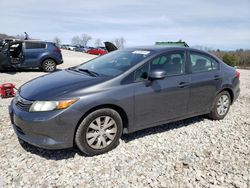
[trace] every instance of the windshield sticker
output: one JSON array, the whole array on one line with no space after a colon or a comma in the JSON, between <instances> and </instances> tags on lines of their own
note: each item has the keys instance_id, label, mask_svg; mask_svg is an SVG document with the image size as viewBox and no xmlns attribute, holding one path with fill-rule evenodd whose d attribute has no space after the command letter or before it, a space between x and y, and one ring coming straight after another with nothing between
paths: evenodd
<instances>
[{"instance_id":1,"label":"windshield sticker","mask_svg":"<svg viewBox=\"0 0 250 188\"><path fill-rule=\"evenodd\" d=\"M146 55L150 53L150 51L138 50L132 52L133 54L137 54Z\"/></svg>"}]
</instances>

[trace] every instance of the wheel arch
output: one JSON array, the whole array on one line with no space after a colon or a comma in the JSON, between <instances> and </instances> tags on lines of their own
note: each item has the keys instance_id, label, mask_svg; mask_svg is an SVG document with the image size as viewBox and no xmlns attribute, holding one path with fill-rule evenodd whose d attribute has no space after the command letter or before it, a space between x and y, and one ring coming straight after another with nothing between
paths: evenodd
<instances>
[{"instance_id":1,"label":"wheel arch","mask_svg":"<svg viewBox=\"0 0 250 188\"><path fill-rule=\"evenodd\" d=\"M220 91L218 94L224 91L227 91L229 93L231 100L231 105L233 103L234 99L234 94L232 89L228 87L227 87L225 88L224 88L221 90Z\"/></svg>"},{"instance_id":2,"label":"wheel arch","mask_svg":"<svg viewBox=\"0 0 250 188\"><path fill-rule=\"evenodd\" d=\"M105 108L109 108L115 110L121 117L123 124L123 133L127 133L128 125L129 123L127 114L124 109L123 109L119 106L112 104L101 104L103 105L99 105L94 107L90 109L85 113L84 114L80 119L78 122L76 128L75 126L74 137L75 140L75 135L78 128L80 124L83 120L86 117L91 113L97 110Z\"/></svg>"},{"instance_id":3,"label":"wheel arch","mask_svg":"<svg viewBox=\"0 0 250 188\"><path fill-rule=\"evenodd\" d=\"M58 63L55 58L49 56L43 57L40 62L40 66L41 68L44 61L49 59L53 60L56 64L57 66Z\"/></svg>"}]
</instances>

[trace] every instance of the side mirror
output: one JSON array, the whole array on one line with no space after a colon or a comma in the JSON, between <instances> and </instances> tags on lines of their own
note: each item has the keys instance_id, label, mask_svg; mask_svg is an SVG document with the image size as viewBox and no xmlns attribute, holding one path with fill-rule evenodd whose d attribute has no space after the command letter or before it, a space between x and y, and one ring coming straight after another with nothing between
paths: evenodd
<instances>
[{"instance_id":1,"label":"side mirror","mask_svg":"<svg viewBox=\"0 0 250 188\"><path fill-rule=\"evenodd\" d=\"M155 80L164 79L167 75L166 71L162 70L154 70L150 72L148 78L150 78L148 79L152 81Z\"/></svg>"}]
</instances>

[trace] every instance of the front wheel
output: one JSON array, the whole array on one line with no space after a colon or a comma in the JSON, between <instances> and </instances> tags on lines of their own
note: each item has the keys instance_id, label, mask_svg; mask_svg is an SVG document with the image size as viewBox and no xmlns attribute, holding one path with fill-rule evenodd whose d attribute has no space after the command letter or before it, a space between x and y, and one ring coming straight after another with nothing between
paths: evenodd
<instances>
[{"instance_id":1,"label":"front wheel","mask_svg":"<svg viewBox=\"0 0 250 188\"><path fill-rule=\"evenodd\" d=\"M208 116L212 119L216 120L220 120L224 118L227 114L230 108L231 103L231 99L230 95L227 91L223 91L217 95L215 99L215 102L213 106L212 110Z\"/></svg>"},{"instance_id":2,"label":"front wheel","mask_svg":"<svg viewBox=\"0 0 250 188\"><path fill-rule=\"evenodd\" d=\"M54 72L56 69L56 62L54 60L50 59L47 59L43 61L42 66L42 70L44 70L46 72Z\"/></svg>"},{"instance_id":3,"label":"front wheel","mask_svg":"<svg viewBox=\"0 0 250 188\"><path fill-rule=\"evenodd\" d=\"M121 117L120 117L119 113L112 109L106 108L100 109L95 111L91 113L86 117L84 119L80 124L76 132L75 139L75 143L79 150L86 154L91 156L101 154L107 152L111 150L117 146L119 142L119 138L121 137L122 131L123 126Z\"/></svg>"}]
</instances>

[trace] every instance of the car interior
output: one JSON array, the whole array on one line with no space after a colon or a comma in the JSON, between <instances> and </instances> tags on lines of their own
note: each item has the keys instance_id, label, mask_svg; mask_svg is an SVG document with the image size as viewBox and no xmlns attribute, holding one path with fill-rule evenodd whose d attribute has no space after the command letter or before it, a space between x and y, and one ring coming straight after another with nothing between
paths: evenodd
<instances>
[{"instance_id":1,"label":"car interior","mask_svg":"<svg viewBox=\"0 0 250 188\"><path fill-rule=\"evenodd\" d=\"M184 73L185 64L183 62L183 57L181 57L181 54L170 54L172 55L162 56L158 58L157 58L151 62L151 67L150 65L151 70L162 69L166 71L167 75L176 75Z\"/></svg>"},{"instance_id":2,"label":"car interior","mask_svg":"<svg viewBox=\"0 0 250 188\"><path fill-rule=\"evenodd\" d=\"M183 74L185 70L184 58L184 54L182 57L182 54L171 54L169 55L164 55L159 57L155 59L150 62L150 70L165 70L168 76L175 75ZM142 80L147 79L148 75L148 64L146 64L143 66L135 72L135 81L139 81Z\"/></svg>"},{"instance_id":3,"label":"car interior","mask_svg":"<svg viewBox=\"0 0 250 188\"><path fill-rule=\"evenodd\" d=\"M20 62L22 58L23 53L22 52L22 43L18 42L20 43L11 43L9 48L9 52L11 61L11 64L16 64L20 63Z\"/></svg>"},{"instance_id":4,"label":"car interior","mask_svg":"<svg viewBox=\"0 0 250 188\"><path fill-rule=\"evenodd\" d=\"M206 59L197 59L195 64L192 69L194 73L195 72L198 72L206 70L208 70L207 63Z\"/></svg>"}]
</instances>

